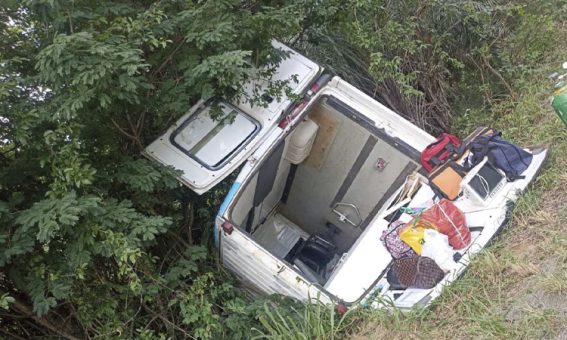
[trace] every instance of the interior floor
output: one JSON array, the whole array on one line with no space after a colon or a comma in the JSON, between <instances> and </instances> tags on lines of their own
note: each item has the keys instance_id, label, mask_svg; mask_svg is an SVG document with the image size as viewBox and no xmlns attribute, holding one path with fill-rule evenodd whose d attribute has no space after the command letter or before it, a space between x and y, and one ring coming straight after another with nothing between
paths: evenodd
<instances>
[{"instance_id":1,"label":"interior floor","mask_svg":"<svg viewBox=\"0 0 567 340\"><path fill-rule=\"evenodd\" d=\"M277 207L280 213L311 234L324 234L328 232L327 222L331 223L337 227L339 232L333 239L340 252L346 252L360 235L371 218L377 214L384 203L388 191L396 181L403 181L408 174L417 168L413 160L382 140L372 134L358 123L324 102L322 102L309 113L310 118L319 124L319 130L309 157L297 167L285 200ZM341 221L333 209L345 215L354 225L346 221Z\"/></svg>"},{"instance_id":2,"label":"interior floor","mask_svg":"<svg viewBox=\"0 0 567 340\"><path fill-rule=\"evenodd\" d=\"M300 239L305 240L309 238L309 234L280 214L274 212L263 222L261 228L257 228L253 234L258 243L259 243L267 249L270 249L272 253L279 258L285 258Z\"/></svg>"}]
</instances>

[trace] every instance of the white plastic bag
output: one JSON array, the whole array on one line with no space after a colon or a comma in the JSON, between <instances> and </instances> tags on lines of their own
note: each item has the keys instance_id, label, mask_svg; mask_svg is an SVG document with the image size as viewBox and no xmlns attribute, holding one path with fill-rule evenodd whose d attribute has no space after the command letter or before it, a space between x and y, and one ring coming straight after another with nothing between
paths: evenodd
<instances>
[{"instance_id":1,"label":"white plastic bag","mask_svg":"<svg viewBox=\"0 0 567 340\"><path fill-rule=\"evenodd\" d=\"M447 272L453 269L456 264L453 259L454 250L449 244L447 235L442 234L433 229L424 229L424 243L422 246L422 251L421 256L428 257L434 260L439 267L444 271Z\"/></svg>"}]
</instances>

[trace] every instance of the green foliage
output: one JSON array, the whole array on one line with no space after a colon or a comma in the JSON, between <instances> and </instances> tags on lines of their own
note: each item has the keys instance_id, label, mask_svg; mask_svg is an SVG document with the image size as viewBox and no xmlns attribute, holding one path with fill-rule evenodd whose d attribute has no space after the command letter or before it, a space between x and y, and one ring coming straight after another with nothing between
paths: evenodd
<instances>
[{"instance_id":1,"label":"green foliage","mask_svg":"<svg viewBox=\"0 0 567 340\"><path fill-rule=\"evenodd\" d=\"M375 0L371 1L343 1L338 9L332 0L330 10L321 14L328 22L324 25L310 27L300 43L314 58L328 65L330 69L420 126L434 133L450 129L455 113L451 103L462 95L456 90L463 79L470 81L476 92L481 85L502 93L514 95L504 70L509 58L500 52L511 31L519 28L527 34L517 42L527 42L526 48L535 48L533 52L519 51L522 56L533 55L536 59L543 50L536 45L545 43L545 38L531 34L521 26L529 26L530 16L525 14L524 7L520 4L505 0L478 1L467 0L408 1L398 2ZM541 15L533 15L534 23L541 19ZM313 14L315 21L320 17Z\"/></svg>"},{"instance_id":2,"label":"green foliage","mask_svg":"<svg viewBox=\"0 0 567 340\"><path fill-rule=\"evenodd\" d=\"M222 195L222 190L200 198L190 194L177 181L178 172L141 158L141 149L201 98L236 100L242 95L242 84L255 77L269 83L269 93L278 98L287 89L287 81L270 82L275 68L285 55L271 48L272 37L287 38L299 31L304 17L301 6L268 2L251 3L229 0L194 2L163 1L152 3L137 1L94 2L90 1L40 0L8 1L0 6L0 258L1 308L10 308L10 303L17 300L16 315L32 311L65 334L80 337L185 337L218 338L230 330L244 338L252 320L246 302L227 277L217 271L214 257L206 246L210 243L212 217ZM262 105L261 92L257 89L254 97L240 99ZM15 333L27 337L22 325ZM17 317L11 324L19 325Z\"/></svg>"},{"instance_id":3,"label":"green foliage","mask_svg":"<svg viewBox=\"0 0 567 340\"><path fill-rule=\"evenodd\" d=\"M299 340L318 339L338 339L344 336L360 311L352 308L343 315L337 314L334 306L321 303L318 299L312 299L311 303L302 304L284 299L280 300L276 300L277 304L273 302L264 302L263 311L259 318L261 329L255 329L257 335L252 339L295 339Z\"/></svg>"},{"instance_id":4,"label":"green foliage","mask_svg":"<svg viewBox=\"0 0 567 340\"><path fill-rule=\"evenodd\" d=\"M161 167L155 162L143 159L137 159L125 163L120 166L113 175L114 178L117 182L125 185L132 190L137 190L150 193L153 192L159 188L172 189L176 188L179 184L175 177L179 173L173 169Z\"/></svg>"},{"instance_id":5,"label":"green foliage","mask_svg":"<svg viewBox=\"0 0 567 340\"><path fill-rule=\"evenodd\" d=\"M0 298L0 308L7 310L9 309L9 305L15 301L15 299L6 293L1 295Z\"/></svg>"}]
</instances>

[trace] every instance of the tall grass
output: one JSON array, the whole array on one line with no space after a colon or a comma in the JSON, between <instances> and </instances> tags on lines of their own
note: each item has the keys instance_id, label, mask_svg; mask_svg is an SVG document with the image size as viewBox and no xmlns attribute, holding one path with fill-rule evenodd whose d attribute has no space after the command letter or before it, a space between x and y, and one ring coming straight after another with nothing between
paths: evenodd
<instances>
[{"instance_id":1,"label":"tall grass","mask_svg":"<svg viewBox=\"0 0 567 340\"><path fill-rule=\"evenodd\" d=\"M278 339L303 340L310 340L314 339L323 340L339 339L345 336L353 327L358 321L361 315L361 310L357 309L351 309L342 315L336 312L334 305L324 304L318 299L313 299L308 303L303 305L285 306L268 302L264 303L264 309L262 314L259 318L261 328L254 328L252 332L256 333L253 339L267 339L274 340Z\"/></svg>"}]
</instances>

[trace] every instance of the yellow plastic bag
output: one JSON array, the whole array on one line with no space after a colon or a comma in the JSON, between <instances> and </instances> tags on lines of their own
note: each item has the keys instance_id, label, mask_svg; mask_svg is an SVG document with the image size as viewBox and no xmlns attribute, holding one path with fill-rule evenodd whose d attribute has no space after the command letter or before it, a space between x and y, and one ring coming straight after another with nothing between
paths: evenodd
<instances>
[{"instance_id":1,"label":"yellow plastic bag","mask_svg":"<svg viewBox=\"0 0 567 340\"><path fill-rule=\"evenodd\" d=\"M418 225L414 227L414 223L408 223L400 232L400 239L405 243L411 247L419 256L422 252L422 247L424 243L424 228Z\"/></svg>"},{"instance_id":2,"label":"yellow plastic bag","mask_svg":"<svg viewBox=\"0 0 567 340\"><path fill-rule=\"evenodd\" d=\"M406 209L407 212L410 212L416 215L413 220L406 224L406 226L401 230L399 235L401 240L408 245L420 256L422 252L422 247L425 241L424 240L425 229L432 229L437 230L437 227L429 221L420 219L422 211L417 212Z\"/></svg>"}]
</instances>

